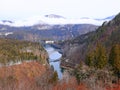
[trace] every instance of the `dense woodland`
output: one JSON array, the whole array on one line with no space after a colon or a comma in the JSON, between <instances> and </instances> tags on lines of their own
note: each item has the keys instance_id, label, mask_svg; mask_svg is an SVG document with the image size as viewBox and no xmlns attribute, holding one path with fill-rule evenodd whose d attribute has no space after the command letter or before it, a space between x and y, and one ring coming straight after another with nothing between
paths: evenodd
<instances>
[{"instance_id":1,"label":"dense woodland","mask_svg":"<svg viewBox=\"0 0 120 90\"><path fill-rule=\"evenodd\" d=\"M2 64L6 65L11 63L15 64L14 63L25 61L31 61L29 60L33 61L35 60L40 62L42 63L46 63L46 59L48 58L47 54L43 47L38 43L34 43L26 41L22 41L7 39L0 39L0 64Z\"/></svg>"}]
</instances>

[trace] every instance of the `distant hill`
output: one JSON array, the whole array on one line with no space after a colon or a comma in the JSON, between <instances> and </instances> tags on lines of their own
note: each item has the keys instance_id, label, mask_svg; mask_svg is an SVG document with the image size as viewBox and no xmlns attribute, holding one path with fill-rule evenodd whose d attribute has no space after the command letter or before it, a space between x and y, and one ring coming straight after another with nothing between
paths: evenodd
<instances>
[{"instance_id":1,"label":"distant hill","mask_svg":"<svg viewBox=\"0 0 120 90\"><path fill-rule=\"evenodd\" d=\"M48 40L48 39L57 41L58 40L67 40L78 36L79 35L84 34L88 32L93 31L97 28L99 27L94 25L88 24L75 24L59 25L50 25L42 24L44 25L39 24L37 25L36 25L28 27L13 27L6 25L0 25L0 37L5 38L10 38L22 40L37 41L44 40Z\"/></svg>"}]
</instances>

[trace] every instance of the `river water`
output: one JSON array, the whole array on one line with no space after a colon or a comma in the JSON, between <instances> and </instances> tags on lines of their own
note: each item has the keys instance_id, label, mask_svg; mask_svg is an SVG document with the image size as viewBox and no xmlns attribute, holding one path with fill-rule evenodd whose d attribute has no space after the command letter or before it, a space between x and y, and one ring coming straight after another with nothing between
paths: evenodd
<instances>
[{"instance_id":1,"label":"river water","mask_svg":"<svg viewBox=\"0 0 120 90\"><path fill-rule=\"evenodd\" d=\"M59 79L63 78L62 77L62 74L60 66L60 59L62 56L62 54L61 54L54 48L49 45L46 45L45 48L48 53L49 57L49 61L50 65L52 65L53 66L55 71L57 71Z\"/></svg>"}]
</instances>

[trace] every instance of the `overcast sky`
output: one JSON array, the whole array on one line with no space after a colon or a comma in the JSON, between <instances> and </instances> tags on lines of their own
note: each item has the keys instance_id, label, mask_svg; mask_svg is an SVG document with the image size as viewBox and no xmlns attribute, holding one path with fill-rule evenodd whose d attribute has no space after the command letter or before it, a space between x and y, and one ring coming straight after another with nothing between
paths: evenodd
<instances>
[{"instance_id":1,"label":"overcast sky","mask_svg":"<svg viewBox=\"0 0 120 90\"><path fill-rule=\"evenodd\" d=\"M98 18L103 18L111 15L118 14L120 11L120 0L0 0L0 19L7 19L11 20L22 19L29 17L41 15L51 14L55 14L63 16L69 18L79 18L83 17Z\"/></svg>"}]
</instances>

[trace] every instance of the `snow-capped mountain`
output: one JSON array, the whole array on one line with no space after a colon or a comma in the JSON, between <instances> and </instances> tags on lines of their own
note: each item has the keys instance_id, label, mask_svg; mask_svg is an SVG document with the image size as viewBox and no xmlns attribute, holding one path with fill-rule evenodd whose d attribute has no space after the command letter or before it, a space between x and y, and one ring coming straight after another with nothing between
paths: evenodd
<instances>
[{"instance_id":1,"label":"snow-capped mountain","mask_svg":"<svg viewBox=\"0 0 120 90\"><path fill-rule=\"evenodd\" d=\"M3 23L14 23L12 21L8 20L2 20Z\"/></svg>"},{"instance_id":2,"label":"snow-capped mountain","mask_svg":"<svg viewBox=\"0 0 120 90\"><path fill-rule=\"evenodd\" d=\"M101 19L95 19L98 20L107 20L110 21L111 20L116 16L114 15Z\"/></svg>"},{"instance_id":3,"label":"snow-capped mountain","mask_svg":"<svg viewBox=\"0 0 120 90\"><path fill-rule=\"evenodd\" d=\"M14 23L12 21L6 20L2 20L1 22L0 20L0 24L7 25L12 25Z\"/></svg>"},{"instance_id":4,"label":"snow-capped mountain","mask_svg":"<svg viewBox=\"0 0 120 90\"><path fill-rule=\"evenodd\" d=\"M62 18L65 19L65 17L59 15L51 14L49 15L45 15L45 17L52 18L60 18L58 19Z\"/></svg>"},{"instance_id":5,"label":"snow-capped mountain","mask_svg":"<svg viewBox=\"0 0 120 90\"><path fill-rule=\"evenodd\" d=\"M17 27L24 26L31 26L41 24L53 25L66 24L90 24L97 25L99 25L97 26L102 25L103 22L108 21L109 21L115 17L113 16L102 19L98 19L84 18L80 18L76 19L66 18L62 16L53 14L49 14L51 15L37 16L31 17L24 20L14 21L15 22L10 21L12 22L0 21L0 24L13 26Z\"/></svg>"}]
</instances>

